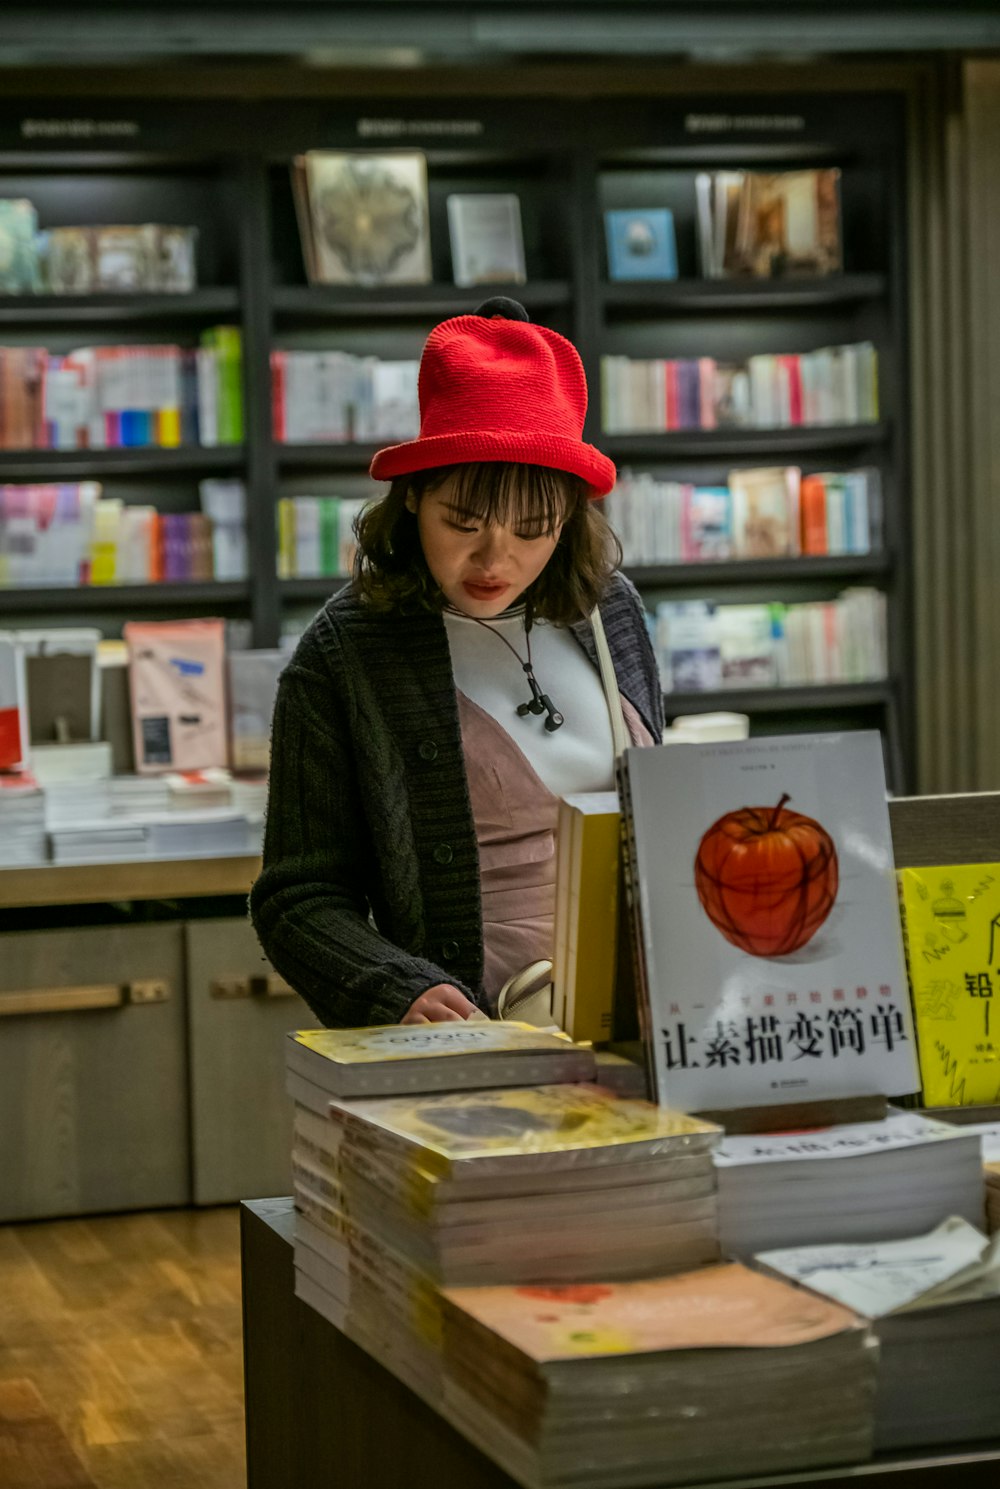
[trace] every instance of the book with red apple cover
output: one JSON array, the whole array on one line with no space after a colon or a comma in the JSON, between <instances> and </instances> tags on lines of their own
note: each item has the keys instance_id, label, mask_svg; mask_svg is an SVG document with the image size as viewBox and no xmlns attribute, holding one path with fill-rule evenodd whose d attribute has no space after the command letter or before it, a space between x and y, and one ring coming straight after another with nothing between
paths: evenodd
<instances>
[{"instance_id":1,"label":"book with red apple cover","mask_svg":"<svg viewBox=\"0 0 1000 1489\"><path fill-rule=\"evenodd\" d=\"M705 1111L912 1093L919 1085L898 911L880 736L874 730L687 745L682 749L624 752L620 780L643 997L640 1011L654 1091L659 1102L684 1110Z\"/></svg>"},{"instance_id":2,"label":"book with red apple cover","mask_svg":"<svg viewBox=\"0 0 1000 1489\"><path fill-rule=\"evenodd\" d=\"M447 1289L443 1292L444 1411L478 1446L521 1482L528 1485L571 1484L588 1489L635 1483L683 1484L735 1474L750 1475L864 1459L871 1452L876 1350L867 1327L849 1309L737 1264L631 1282L559 1287L486 1287Z\"/></svg>"}]
</instances>

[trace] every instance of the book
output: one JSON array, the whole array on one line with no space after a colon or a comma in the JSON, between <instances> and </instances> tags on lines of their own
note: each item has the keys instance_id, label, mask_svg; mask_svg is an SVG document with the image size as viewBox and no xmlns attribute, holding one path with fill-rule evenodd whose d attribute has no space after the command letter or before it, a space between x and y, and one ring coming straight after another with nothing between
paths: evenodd
<instances>
[{"instance_id":1,"label":"book","mask_svg":"<svg viewBox=\"0 0 1000 1489\"><path fill-rule=\"evenodd\" d=\"M25 662L23 649L14 632L0 632L0 771L18 770L28 765L29 749L29 738Z\"/></svg>"},{"instance_id":2,"label":"book","mask_svg":"<svg viewBox=\"0 0 1000 1489\"><path fill-rule=\"evenodd\" d=\"M182 622L127 622L122 631L128 647L136 769L141 774L228 765L224 668L224 624L220 619Z\"/></svg>"},{"instance_id":3,"label":"book","mask_svg":"<svg viewBox=\"0 0 1000 1489\"><path fill-rule=\"evenodd\" d=\"M728 479L732 505L733 544L735 556L742 558L766 558L792 556L799 554L799 501L800 471L797 467L738 469L730 472Z\"/></svg>"},{"instance_id":4,"label":"book","mask_svg":"<svg viewBox=\"0 0 1000 1489\"><path fill-rule=\"evenodd\" d=\"M872 1320L879 1345L874 1444L877 1451L995 1438L1000 1432L1000 1396L994 1388L1000 1367L1000 1235L990 1241L968 1221L952 1215L928 1233L909 1239L861 1244L823 1245L763 1252L754 1261L770 1273L791 1280Z\"/></svg>"},{"instance_id":5,"label":"book","mask_svg":"<svg viewBox=\"0 0 1000 1489\"><path fill-rule=\"evenodd\" d=\"M41 287L36 241L37 229L37 212L32 202L22 198L1 198L0 203L0 294L22 294L38 291Z\"/></svg>"},{"instance_id":6,"label":"book","mask_svg":"<svg viewBox=\"0 0 1000 1489\"><path fill-rule=\"evenodd\" d=\"M1000 935L1000 863L902 869L898 875L905 947L919 1052L923 1101L926 1106L941 1107L1000 1104Z\"/></svg>"},{"instance_id":7,"label":"book","mask_svg":"<svg viewBox=\"0 0 1000 1489\"><path fill-rule=\"evenodd\" d=\"M228 687L230 760L234 771L251 771L266 770L269 764L271 719L277 694L279 676L288 660L286 653L276 649L229 650L226 658Z\"/></svg>"},{"instance_id":8,"label":"book","mask_svg":"<svg viewBox=\"0 0 1000 1489\"><path fill-rule=\"evenodd\" d=\"M890 1110L882 1121L841 1123L802 1130L756 1134L726 1134L713 1154L718 1179L720 1242L726 1254L747 1257L766 1250L819 1243L868 1243L921 1234L952 1214L981 1226L983 1211L981 1139L977 1133L915 1111Z\"/></svg>"},{"instance_id":9,"label":"book","mask_svg":"<svg viewBox=\"0 0 1000 1489\"><path fill-rule=\"evenodd\" d=\"M843 270L840 221L840 171L835 168L774 172L745 172L740 191L736 231L723 254L723 269L726 274L746 274L763 278L792 274L828 275Z\"/></svg>"},{"instance_id":10,"label":"book","mask_svg":"<svg viewBox=\"0 0 1000 1489\"><path fill-rule=\"evenodd\" d=\"M677 254L673 214L668 208L650 209L611 210L604 213L608 259L609 277L613 281L656 280L675 280L678 274Z\"/></svg>"},{"instance_id":11,"label":"book","mask_svg":"<svg viewBox=\"0 0 1000 1489\"><path fill-rule=\"evenodd\" d=\"M454 282L461 286L510 283L523 284L526 279L525 257L519 198L513 193L477 193L473 194L448 194L447 209Z\"/></svg>"},{"instance_id":12,"label":"book","mask_svg":"<svg viewBox=\"0 0 1000 1489\"><path fill-rule=\"evenodd\" d=\"M733 557L732 495L729 487L703 487L688 485L683 488L682 520L683 526L682 556L685 562L725 561Z\"/></svg>"},{"instance_id":13,"label":"book","mask_svg":"<svg viewBox=\"0 0 1000 1489\"><path fill-rule=\"evenodd\" d=\"M480 1021L409 1026L398 1025L344 1030L321 1029L292 1032L288 1037L287 1067L338 1097L458 1090L592 1080L595 1073L593 1051L575 1046L565 1035L514 1022L497 1023Z\"/></svg>"},{"instance_id":14,"label":"book","mask_svg":"<svg viewBox=\"0 0 1000 1489\"><path fill-rule=\"evenodd\" d=\"M442 1300L445 1415L509 1474L528 1485L572 1483L587 1489L630 1483L674 1484L857 1460L871 1452L876 1351L869 1327L848 1309L735 1263L672 1276L583 1286L445 1288Z\"/></svg>"},{"instance_id":15,"label":"book","mask_svg":"<svg viewBox=\"0 0 1000 1489\"><path fill-rule=\"evenodd\" d=\"M557 827L556 932L553 976L554 1018L575 1040L604 1041L611 1039L618 942L618 896L620 816L616 793L594 793L570 795L560 800Z\"/></svg>"},{"instance_id":16,"label":"book","mask_svg":"<svg viewBox=\"0 0 1000 1489\"><path fill-rule=\"evenodd\" d=\"M620 767L620 792L629 845L629 872L648 1002L640 1009L657 1099L686 1110L717 1110L871 1094L902 1095L918 1088L914 1038L902 953L880 736L872 730L838 734L789 736L625 753Z\"/></svg>"},{"instance_id":17,"label":"book","mask_svg":"<svg viewBox=\"0 0 1000 1489\"><path fill-rule=\"evenodd\" d=\"M431 275L426 159L421 153L408 151L354 152L311 150L296 160L293 174L304 177L304 195L308 210L308 248L303 252L311 283L372 285L379 284L429 283Z\"/></svg>"}]
</instances>

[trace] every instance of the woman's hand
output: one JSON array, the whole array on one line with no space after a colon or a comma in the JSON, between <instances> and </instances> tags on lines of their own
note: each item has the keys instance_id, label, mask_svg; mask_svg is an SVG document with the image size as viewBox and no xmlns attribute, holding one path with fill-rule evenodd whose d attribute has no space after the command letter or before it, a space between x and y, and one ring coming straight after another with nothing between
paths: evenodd
<instances>
[{"instance_id":1,"label":"woman's hand","mask_svg":"<svg viewBox=\"0 0 1000 1489\"><path fill-rule=\"evenodd\" d=\"M447 984L440 984L427 989L412 1003L400 1022L404 1024L464 1020L476 1012L476 1006L455 987Z\"/></svg>"}]
</instances>

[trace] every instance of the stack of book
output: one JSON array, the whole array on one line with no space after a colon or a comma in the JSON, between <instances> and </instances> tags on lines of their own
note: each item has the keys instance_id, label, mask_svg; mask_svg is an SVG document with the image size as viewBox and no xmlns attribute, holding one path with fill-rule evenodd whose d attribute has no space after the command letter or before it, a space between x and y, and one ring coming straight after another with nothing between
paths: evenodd
<instances>
[{"instance_id":1,"label":"stack of book","mask_svg":"<svg viewBox=\"0 0 1000 1489\"><path fill-rule=\"evenodd\" d=\"M951 1216L929 1234L905 1240L851 1245L820 1245L761 1253L754 1260L770 1272L838 1302L873 1321L879 1345L874 1447L881 1450L998 1438L1000 1423L1000 1236L990 1241L966 1221Z\"/></svg>"},{"instance_id":2,"label":"stack of book","mask_svg":"<svg viewBox=\"0 0 1000 1489\"><path fill-rule=\"evenodd\" d=\"M240 331L238 327L218 326L202 332L202 345L196 350L168 344L84 347L60 355L39 347L0 347L0 449L56 449L173 448L183 445L233 444L242 441L242 415Z\"/></svg>"},{"instance_id":3,"label":"stack of book","mask_svg":"<svg viewBox=\"0 0 1000 1489\"><path fill-rule=\"evenodd\" d=\"M869 341L796 354L757 354L742 363L721 363L710 357L683 359L633 359L626 356L602 357L602 427L607 434L654 433L741 427L767 429L871 423L879 419L877 351Z\"/></svg>"},{"instance_id":4,"label":"stack of book","mask_svg":"<svg viewBox=\"0 0 1000 1489\"><path fill-rule=\"evenodd\" d=\"M440 1286L445 1283L552 1283L658 1274L716 1260L714 1173L710 1154L720 1130L707 1123L572 1081L595 1070L593 1054L557 1034L523 1025L472 1023L303 1033L290 1038L288 1088L296 1103L293 1170L296 1205L296 1292L424 1394L440 1395ZM330 1089L409 1089L413 1094L354 1100L335 1099ZM564 1082L530 1087L498 1084L539 1077ZM419 1095L421 1084L440 1088Z\"/></svg>"},{"instance_id":5,"label":"stack of book","mask_svg":"<svg viewBox=\"0 0 1000 1489\"><path fill-rule=\"evenodd\" d=\"M726 486L696 486L690 483L658 480L650 473L621 472L613 492L605 499L604 512L621 541L625 565L710 562L816 554L867 553L880 542L881 516L880 474L876 468L833 474L803 475L797 467L734 470Z\"/></svg>"},{"instance_id":6,"label":"stack of book","mask_svg":"<svg viewBox=\"0 0 1000 1489\"><path fill-rule=\"evenodd\" d=\"M354 523L367 504L366 499L351 499L334 496L297 496L280 498L278 504L278 573L280 578L303 577L333 577L349 575L352 571L355 548Z\"/></svg>"},{"instance_id":7,"label":"stack of book","mask_svg":"<svg viewBox=\"0 0 1000 1489\"><path fill-rule=\"evenodd\" d=\"M373 356L361 357L338 351L275 351L271 352L273 429L275 440L284 443L332 442L336 443L410 439L420 431L417 392L418 361L387 361Z\"/></svg>"},{"instance_id":8,"label":"stack of book","mask_svg":"<svg viewBox=\"0 0 1000 1489\"><path fill-rule=\"evenodd\" d=\"M726 1254L746 1257L765 1250L825 1242L873 1242L920 1235L952 1214L980 1227L983 1222L983 1189L981 1141L977 1132L912 1111L892 1111L883 1122L843 1124L802 1132L725 1136L715 1153L718 1181L720 1241Z\"/></svg>"},{"instance_id":9,"label":"stack of book","mask_svg":"<svg viewBox=\"0 0 1000 1489\"><path fill-rule=\"evenodd\" d=\"M836 600L787 604L717 604L706 600L662 602L656 608L654 639L664 692L712 691L731 688L787 686L880 680L888 674L886 602L883 592L861 585L844 591Z\"/></svg>"},{"instance_id":10,"label":"stack of book","mask_svg":"<svg viewBox=\"0 0 1000 1489\"><path fill-rule=\"evenodd\" d=\"M14 772L0 771L0 867L32 866L43 863L47 860L44 794L32 774L27 771Z\"/></svg>"},{"instance_id":11,"label":"stack of book","mask_svg":"<svg viewBox=\"0 0 1000 1489\"><path fill-rule=\"evenodd\" d=\"M847 1309L734 1263L667 1278L593 1286L447 1289L444 1296L445 1413L474 1443L528 1489L557 1484L603 1489L629 1484L680 1484L850 1462L869 1457L872 1438L876 1348L866 1325Z\"/></svg>"}]
</instances>

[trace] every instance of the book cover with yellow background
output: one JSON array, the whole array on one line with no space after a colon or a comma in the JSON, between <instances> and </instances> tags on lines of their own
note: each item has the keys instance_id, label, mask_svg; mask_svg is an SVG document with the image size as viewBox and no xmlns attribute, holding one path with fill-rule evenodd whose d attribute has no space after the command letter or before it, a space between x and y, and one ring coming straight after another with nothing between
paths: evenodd
<instances>
[{"instance_id":1,"label":"book cover with yellow background","mask_svg":"<svg viewBox=\"0 0 1000 1489\"><path fill-rule=\"evenodd\" d=\"M924 1101L927 1106L993 1105L1000 1102L1000 911L1000 864L975 864L901 870L899 877L905 945L913 1003Z\"/></svg>"}]
</instances>

